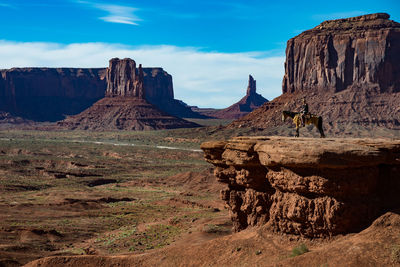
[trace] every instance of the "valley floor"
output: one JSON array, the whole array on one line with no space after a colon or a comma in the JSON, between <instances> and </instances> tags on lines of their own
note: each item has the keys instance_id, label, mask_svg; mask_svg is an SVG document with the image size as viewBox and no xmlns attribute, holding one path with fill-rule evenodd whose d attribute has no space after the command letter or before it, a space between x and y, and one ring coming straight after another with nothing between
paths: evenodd
<instances>
[{"instance_id":1,"label":"valley floor","mask_svg":"<svg viewBox=\"0 0 400 267\"><path fill-rule=\"evenodd\" d=\"M361 232L327 239L306 240L300 237L271 233L261 228L251 228L239 233L231 233L231 223L228 212L219 197L221 185L217 183L210 165L204 161L199 145L203 141L213 139L225 139L240 132L219 132L217 126L208 130L194 129L142 132L27 131L17 130L0 131L0 266L20 266L27 263L31 266L107 266L111 265L130 266L341 266L395 266L400 263L400 216L396 213L389 213L380 217L367 229Z\"/></svg>"}]
</instances>

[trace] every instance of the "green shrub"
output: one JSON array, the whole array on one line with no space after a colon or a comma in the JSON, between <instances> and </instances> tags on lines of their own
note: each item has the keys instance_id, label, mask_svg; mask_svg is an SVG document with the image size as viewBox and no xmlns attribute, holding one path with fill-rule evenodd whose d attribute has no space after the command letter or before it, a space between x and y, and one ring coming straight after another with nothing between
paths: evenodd
<instances>
[{"instance_id":1,"label":"green shrub","mask_svg":"<svg viewBox=\"0 0 400 267\"><path fill-rule=\"evenodd\" d=\"M305 244L303 243L298 246L293 248L292 251L291 255L289 256L294 257L295 257L303 254L309 252L309 250Z\"/></svg>"}]
</instances>

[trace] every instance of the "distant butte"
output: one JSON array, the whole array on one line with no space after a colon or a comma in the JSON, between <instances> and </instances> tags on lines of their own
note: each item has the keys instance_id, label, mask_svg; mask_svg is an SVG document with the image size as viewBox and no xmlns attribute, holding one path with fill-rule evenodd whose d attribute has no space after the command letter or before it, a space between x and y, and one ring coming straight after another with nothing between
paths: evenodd
<instances>
[{"instance_id":1,"label":"distant butte","mask_svg":"<svg viewBox=\"0 0 400 267\"><path fill-rule=\"evenodd\" d=\"M195 109L193 110L201 113L215 118L226 119L237 119L249 113L262 105L266 102L269 102L264 97L256 92L256 81L250 74L246 94L240 101L224 109L220 110Z\"/></svg>"},{"instance_id":2,"label":"distant butte","mask_svg":"<svg viewBox=\"0 0 400 267\"><path fill-rule=\"evenodd\" d=\"M140 64L138 69L134 60L127 58L123 59L114 58L110 60L106 75L107 81L106 97L98 101L91 107L77 115L68 117L68 118L57 123L60 127L70 129L97 130L149 130L198 127L198 125L194 123L172 116L160 110L155 106L147 101L145 97L146 91L144 85L144 78L142 66Z\"/></svg>"}]
</instances>

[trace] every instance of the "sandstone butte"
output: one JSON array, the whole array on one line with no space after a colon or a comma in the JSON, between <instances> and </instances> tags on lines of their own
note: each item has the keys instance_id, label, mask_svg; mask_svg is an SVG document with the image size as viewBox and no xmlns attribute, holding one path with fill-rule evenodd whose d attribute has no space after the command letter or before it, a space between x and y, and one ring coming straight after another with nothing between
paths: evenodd
<instances>
[{"instance_id":1,"label":"sandstone butte","mask_svg":"<svg viewBox=\"0 0 400 267\"><path fill-rule=\"evenodd\" d=\"M201 145L207 161L215 166L215 175L219 182L226 184L226 189L221 190L221 197L230 212L234 230L239 231L251 226L265 225L272 231L300 235L307 237L323 237L359 231L367 226L379 216L400 206L400 141L392 141L384 139L322 139L275 137L237 137L227 141L216 141L206 142Z\"/></svg>"},{"instance_id":2,"label":"sandstone butte","mask_svg":"<svg viewBox=\"0 0 400 267\"><path fill-rule=\"evenodd\" d=\"M69 117L62 121L58 122L58 126L69 129L98 130L150 130L197 127L197 124L178 118L163 112L154 105L148 102L145 97L146 93L144 82L144 74L141 65L137 68L134 60L128 58L122 59L114 58L109 61L109 67L106 72L107 82L106 96L95 103L91 107L76 115Z\"/></svg>"},{"instance_id":3,"label":"sandstone butte","mask_svg":"<svg viewBox=\"0 0 400 267\"><path fill-rule=\"evenodd\" d=\"M246 94L241 100L224 109L219 110L213 109L204 109L195 107L191 107L194 111L214 118L227 119L237 119L249 113L262 105L266 102L269 102L264 97L256 92L256 81L250 74L249 76L248 85L247 89Z\"/></svg>"},{"instance_id":4,"label":"sandstone butte","mask_svg":"<svg viewBox=\"0 0 400 267\"><path fill-rule=\"evenodd\" d=\"M323 117L325 130L329 135L340 134L340 126L352 125L385 127L391 129L400 129L400 24L389 19L390 15L383 13L379 13L350 18L326 21L314 28L306 31L287 41L285 71L282 84L282 95L267 103L258 109L231 124L229 128L244 127L267 128L282 125L281 114L282 110L290 110L295 111L300 109L302 96L306 98L310 107L310 112Z\"/></svg>"}]
</instances>

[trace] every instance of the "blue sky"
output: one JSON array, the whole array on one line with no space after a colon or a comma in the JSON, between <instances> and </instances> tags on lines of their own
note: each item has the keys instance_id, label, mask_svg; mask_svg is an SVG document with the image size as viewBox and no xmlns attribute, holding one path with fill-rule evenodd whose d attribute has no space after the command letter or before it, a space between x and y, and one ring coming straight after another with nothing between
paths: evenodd
<instances>
[{"instance_id":1,"label":"blue sky","mask_svg":"<svg viewBox=\"0 0 400 267\"><path fill-rule=\"evenodd\" d=\"M400 0L362 1L307 1L215 0L192 1L174 0L133 1L117 0L0 0L1 39L0 44L0 68L31 66L66 67L106 67L110 57L131 57L145 66L160 66L173 75L176 98L183 100L189 104L205 107L225 107L240 99L245 92L248 74L253 74L257 82L259 92L270 100L280 94L286 41L306 30L314 27L325 20L378 12L388 12L393 20L400 21Z\"/></svg>"}]
</instances>

